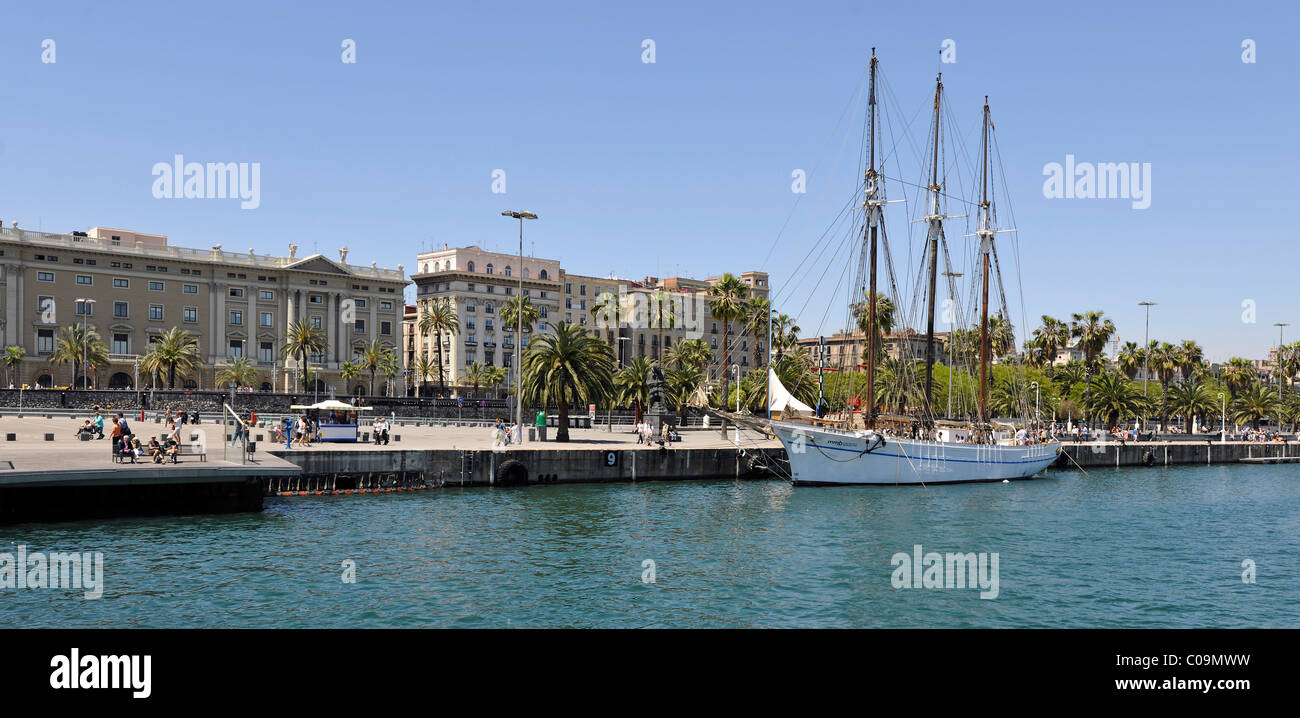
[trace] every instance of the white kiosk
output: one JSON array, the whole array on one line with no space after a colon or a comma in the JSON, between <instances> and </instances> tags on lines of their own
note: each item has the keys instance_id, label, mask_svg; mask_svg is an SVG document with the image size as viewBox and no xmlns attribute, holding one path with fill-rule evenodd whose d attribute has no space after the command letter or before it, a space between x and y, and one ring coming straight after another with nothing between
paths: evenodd
<instances>
[{"instance_id":1,"label":"white kiosk","mask_svg":"<svg viewBox=\"0 0 1300 718\"><path fill-rule=\"evenodd\" d=\"M374 410L370 407L359 407L335 400L327 400L311 405L291 405L292 410L305 412L306 418L313 420L319 427L318 441L337 442L358 442L360 435L360 412Z\"/></svg>"}]
</instances>

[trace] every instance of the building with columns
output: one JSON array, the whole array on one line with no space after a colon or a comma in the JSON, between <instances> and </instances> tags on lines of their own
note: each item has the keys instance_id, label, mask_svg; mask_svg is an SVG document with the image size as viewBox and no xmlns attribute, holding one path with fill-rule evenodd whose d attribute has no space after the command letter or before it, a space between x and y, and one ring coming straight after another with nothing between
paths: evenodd
<instances>
[{"instance_id":1,"label":"building with columns","mask_svg":"<svg viewBox=\"0 0 1300 718\"><path fill-rule=\"evenodd\" d=\"M417 287L416 304L406 312L403 358L408 369L423 355L436 362L435 338L418 331L419 315L434 301L448 301L454 306L460 326L456 336L442 336L443 371L450 390L459 384L467 366L476 361L492 366L514 367L515 327L501 325L500 306L523 290L542 315L533 333L550 331L559 321L586 326L615 346L620 366L639 356L657 359L674 344L686 339L703 338L716 352L708 373L716 379L721 367L721 323L713 319L707 309L708 289L722 279L719 275L705 280L649 277L640 280L582 275L563 270L559 260L524 257L522 265L518 254L488 252L477 246L445 248L418 254L413 280ZM746 371L755 368L755 356L763 356L766 335L755 339L733 323L729 330L731 361ZM655 295L675 303L677 320L666 322L662 331L651 321L646 308ZM744 272L736 276L749 287L750 296L769 297L768 274L761 272ZM610 297L618 298L618 326L598 308L607 305ZM526 348L531 333L525 332L520 349Z\"/></svg>"},{"instance_id":2,"label":"building with columns","mask_svg":"<svg viewBox=\"0 0 1300 718\"><path fill-rule=\"evenodd\" d=\"M0 226L0 332L5 346L22 346L28 354L21 368L21 383L46 385L71 385L73 366L48 363L61 327L86 322L110 348L109 366L93 368L90 383L101 388L135 387L137 361L164 332L178 326L196 337L204 365L196 375L177 379L177 388L213 389L215 372L235 358L246 357L260 373L256 385L264 390L288 390L299 367L297 358L284 356L281 350L291 321L308 321L325 335L326 350L308 358L321 390L353 393L338 379L339 366L372 339L396 349L402 335L404 270L347 264L347 248L340 249L338 261L317 253L300 258L297 245L289 244L287 257L224 250L221 246L198 250L170 245L166 237L100 227L69 234L35 232Z\"/></svg>"}]
</instances>

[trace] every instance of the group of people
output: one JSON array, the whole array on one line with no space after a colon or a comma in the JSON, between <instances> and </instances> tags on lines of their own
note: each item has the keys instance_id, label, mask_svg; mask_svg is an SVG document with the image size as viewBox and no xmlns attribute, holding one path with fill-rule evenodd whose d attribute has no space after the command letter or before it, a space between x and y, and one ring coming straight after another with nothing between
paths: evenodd
<instances>
[{"instance_id":1,"label":"group of people","mask_svg":"<svg viewBox=\"0 0 1300 718\"><path fill-rule=\"evenodd\" d=\"M110 433L113 455L134 463L147 456L156 464L160 464L169 459L176 464L181 440L179 425L173 423L169 423L169 433L165 434L160 440L158 436L152 436L147 444L143 446L140 439L136 437L124 415L120 412L113 418ZM100 432L99 438L103 438L102 429L102 416L97 410L95 421L99 422ZM91 419L85 423L92 431L95 424Z\"/></svg>"},{"instance_id":2,"label":"group of people","mask_svg":"<svg viewBox=\"0 0 1300 718\"><path fill-rule=\"evenodd\" d=\"M636 424L635 429L637 436L637 444L650 444L656 442L655 430L652 422L647 418ZM667 421L663 421L659 432L658 441L662 444L681 440L673 426Z\"/></svg>"},{"instance_id":3,"label":"group of people","mask_svg":"<svg viewBox=\"0 0 1300 718\"><path fill-rule=\"evenodd\" d=\"M280 423L272 427L273 435L276 441L284 440L286 450L291 450L295 445L301 448L309 448L320 432L316 422L301 415L286 415L281 418Z\"/></svg>"},{"instance_id":4,"label":"group of people","mask_svg":"<svg viewBox=\"0 0 1300 718\"><path fill-rule=\"evenodd\" d=\"M500 447L508 446L514 443L522 443L521 426L515 421L508 426L503 418L497 417L493 426L493 447Z\"/></svg>"},{"instance_id":5,"label":"group of people","mask_svg":"<svg viewBox=\"0 0 1300 718\"><path fill-rule=\"evenodd\" d=\"M390 441L390 437L391 425L389 419L381 416L374 420L372 427L372 432L373 442L377 445L388 445Z\"/></svg>"}]
</instances>

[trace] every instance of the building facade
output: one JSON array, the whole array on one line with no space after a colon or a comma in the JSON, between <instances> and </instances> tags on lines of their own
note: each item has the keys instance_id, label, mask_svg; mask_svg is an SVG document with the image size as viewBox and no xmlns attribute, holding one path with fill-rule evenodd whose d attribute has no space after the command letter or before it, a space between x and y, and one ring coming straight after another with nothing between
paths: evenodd
<instances>
[{"instance_id":1,"label":"building facade","mask_svg":"<svg viewBox=\"0 0 1300 718\"><path fill-rule=\"evenodd\" d=\"M45 386L71 385L74 367L69 363L50 364L61 327L76 323L95 330L109 347L109 366L92 368L90 383L101 388L135 387L138 361L162 334L176 326L196 337L204 367L193 376L178 377L177 388L212 389L216 372L236 358L247 358L260 374L254 386L266 390L288 390L299 367L297 358L284 356L282 350L291 321L306 321L324 333L327 349L307 358L322 391L332 388L344 393L338 367L372 339L396 349L401 337L405 280L401 265L395 270L346 264L347 248L340 249L338 262L320 254L298 257L298 246L290 243L287 257L225 251L220 247L197 249L171 246L166 237L100 227L69 234L35 232L0 226L0 331L5 345L25 348L21 382Z\"/></svg>"},{"instance_id":2,"label":"building facade","mask_svg":"<svg viewBox=\"0 0 1300 718\"><path fill-rule=\"evenodd\" d=\"M437 362L436 338L418 330L419 317L433 302L448 301L456 311L459 324L458 334L442 336L442 363L447 385L459 385L467 367L476 362L508 368L512 382L517 328L501 324L501 306L522 291L541 314L536 327L517 342L521 353L533 334L548 332L560 321L587 327L612 344L621 367L639 356L656 359L675 344L689 338L703 338L715 352L709 374L716 379L721 367L721 322L714 320L707 310L708 291L722 276L701 280L682 278L633 280L585 275L565 271L558 260L544 259L492 252L476 247L445 248L419 254L413 280L416 285L416 306L406 314L403 356L409 369L422 355ZM761 358L766 336L759 338L759 345L733 322L729 360L746 371L754 367L756 353ZM769 297L768 276L761 272L745 272L737 276L750 287L750 296ZM661 330L648 309L654 299L671 302L675 308Z\"/></svg>"}]
</instances>

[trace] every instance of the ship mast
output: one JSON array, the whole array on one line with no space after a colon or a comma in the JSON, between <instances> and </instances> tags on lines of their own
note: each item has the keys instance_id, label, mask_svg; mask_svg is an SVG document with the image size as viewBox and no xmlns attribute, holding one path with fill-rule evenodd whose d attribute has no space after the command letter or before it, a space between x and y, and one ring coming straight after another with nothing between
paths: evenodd
<instances>
[{"instance_id":1,"label":"ship mast","mask_svg":"<svg viewBox=\"0 0 1300 718\"><path fill-rule=\"evenodd\" d=\"M994 232L991 227L990 209L991 205L988 195L988 139L990 119L988 100L987 95L983 109L982 128L982 187L979 228L977 235L979 239L982 264L982 288L980 338L979 413L978 420L981 425L988 423L989 417L987 406L990 341L988 329L988 310L990 254Z\"/></svg>"},{"instance_id":2,"label":"ship mast","mask_svg":"<svg viewBox=\"0 0 1300 718\"><path fill-rule=\"evenodd\" d=\"M930 195L930 213L924 218L929 224L927 239L929 246L928 308L927 315L926 356L926 370L924 406L928 416L932 406L933 398L932 386L933 382L934 348L935 341L934 328L938 255L938 246L943 233L942 221L944 217L941 210L940 195L943 187L939 184L938 165L938 154L941 135L941 109L942 77L941 72L936 79L936 88L934 100L933 147L931 180L928 187Z\"/></svg>"},{"instance_id":3,"label":"ship mast","mask_svg":"<svg viewBox=\"0 0 1300 718\"><path fill-rule=\"evenodd\" d=\"M867 374L868 412L865 423L867 428L874 428L876 415L875 402L875 368L877 352L876 340L877 330L877 245L878 229L882 219L883 194L880 190L880 185L875 166L875 125L876 104L875 85L877 60L873 46L870 64L870 79L868 105L869 157L864 186L864 207L867 213L863 232L869 234L869 253L869 288L866 298L868 305L868 329Z\"/></svg>"}]
</instances>

